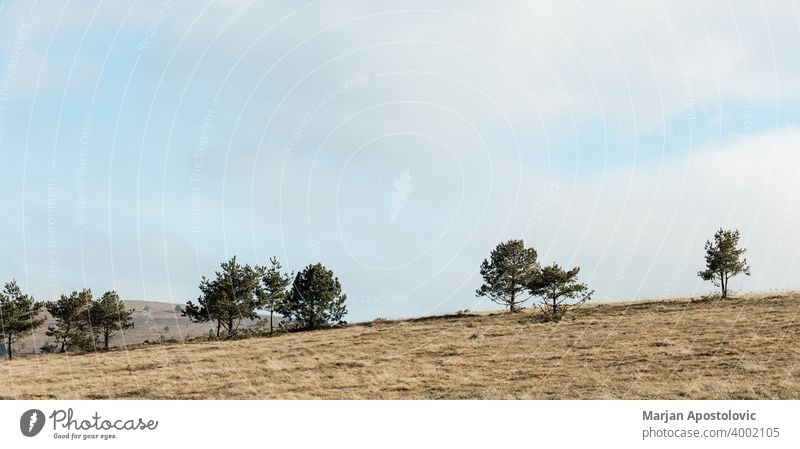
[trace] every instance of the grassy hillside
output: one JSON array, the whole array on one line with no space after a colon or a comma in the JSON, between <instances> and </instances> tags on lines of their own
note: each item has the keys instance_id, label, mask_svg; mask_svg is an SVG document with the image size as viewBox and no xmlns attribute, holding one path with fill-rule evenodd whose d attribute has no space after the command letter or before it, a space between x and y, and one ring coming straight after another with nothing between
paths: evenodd
<instances>
[{"instance_id":1,"label":"grassy hillside","mask_svg":"<svg viewBox=\"0 0 800 449\"><path fill-rule=\"evenodd\" d=\"M110 345L115 346L126 344L136 344L148 341L171 340L182 340L194 337L207 335L209 330L215 329L210 323L193 323L175 310L176 304L151 301L125 301L126 307L135 310L132 316L135 327L125 332L124 337L122 332L111 338ZM31 354L35 349L40 347L47 341L54 341L45 335L48 326L53 325L53 319L47 314L47 319L43 326L39 327L32 337L20 339L19 344L15 345L15 350L23 354Z\"/></svg>"},{"instance_id":2,"label":"grassy hillside","mask_svg":"<svg viewBox=\"0 0 800 449\"><path fill-rule=\"evenodd\" d=\"M588 306L559 323L542 323L531 313L470 315L399 321L381 321L335 329L237 341L169 343L123 351L72 356L47 355L0 362L5 381L0 385L0 398L34 399L137 398L221 398L240 399L271 398L532 398L626 398L800 399L800 293L744 296L726 301L677 301L603 304Z\"/></svg>"}]
</instances>

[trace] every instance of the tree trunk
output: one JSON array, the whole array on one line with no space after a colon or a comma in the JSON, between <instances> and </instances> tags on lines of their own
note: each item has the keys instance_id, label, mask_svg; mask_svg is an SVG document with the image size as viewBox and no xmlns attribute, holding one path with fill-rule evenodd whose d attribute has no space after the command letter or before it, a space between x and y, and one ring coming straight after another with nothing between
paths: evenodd
<instances>
[{"instance_id":1,"label":"tree trunk","mask_svg":"<svg viewBox=\"0 0 800 449\"><path fill-rule=\"evenodd\" d=\"M66 351L66 342L71 329L70 330L69 324L61 333L61 347L59 351L61 353L65 353Z\"/></svg>"},{"instance_id":2,"label":"tree trunk","mask_svg":"<svg viewBox=\"0 0 800 449\"><path fill-rule=\"evenodd\" d=\"M726 299L727 295L727 287L725 281L723 277L722 284L722 299Z\"/></svg>"},{"instance_id":3,"label":"tree trunk","mask_svg":"<svg viewBox=\"0 0 800 449\"><path fill-rule=\"evenodd\" d=\"M727 284L726 273L722 270L720 277L721 281L722 295L722 299L726 299L727 297Z\"/></svg>"},{"instance_id":4,"label":"tree trunk","mask_svg":"<svg viewBox=\"0 0 800 449\"><path fill-rule=\"evenodd\" d=\"M516 276L512 274L512 278L511 293L510 312L515 312L515 308L516 288Z\"/></svg>"},{"instance_id":5,"label":"tree trunk","mask_svg":"<svg viewBox=\"0 0 800 449\"><path fill-rule=\"evenodd\" d=\"M216 338L219 339L220 335L220 332L221 320L217 320Z\"/></svg>"},{"instance_id":6,"label":"tree trunk","mask_svg":"<svg viewBox=\"0 0 800 449\"><path fill-rule=\"evenodd\" d=\"M11 336L9 335L6 336L7 344L7 349L8 357L9 361L13 359L12 346Z\"/></svg>"},{"instance_id":7,"label":"tree trunk","mask_svg":"<svg viewBox=\"0 0 800 449\"><path fill-rule=\"evenodd\" d=\"M552 318L555 319L556 319L557 315L557 303L555 298L553 298L552 309Z\"/></svg>"},{"instance_id":8,"label":"tree trunk","mask_svg":"<svg viewBox=\"0 0 800 449\"><path fill-rule=\"evenodd\" d=\"M270 310L270 317L269 330L269 334L272 335L273 333L273 310L271 305Z\"/></svg>"},{"instance_id":9,"label":"tree trunk","mask_svg":"<svg viewBox=\"0 0 800 449\"><path fill-rule=\"evenodd\" d=\"M107 352L109 348L109 331L107 330L105 330L104 335L104 348Z\"/></svg>"}]
</instances>

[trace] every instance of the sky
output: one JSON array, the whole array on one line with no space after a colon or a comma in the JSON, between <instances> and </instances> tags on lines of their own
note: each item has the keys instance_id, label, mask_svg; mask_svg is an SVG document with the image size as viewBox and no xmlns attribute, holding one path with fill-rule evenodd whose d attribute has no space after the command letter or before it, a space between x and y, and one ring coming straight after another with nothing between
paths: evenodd
<instances>
[{"instance_id":1,"label":"sky","mask_svg":"<svg viewBox=\"0 0 800 449\"><path fill-rule=\"evenodd\" d=\"M800 3L793 1L729 2L661 1L322 1L164 1L0 2L0 233L0 279L14 280L41 301L84 287L100 293L114 288L123 298L181 303L198 298L198 283L232 255L247 264L265 264L275 255L289 272L319 261L335 272L348 296L349 321L406 317L499 307L476 296L480 263L498 242L520 238L538 251L540 263L581 267L580 279L596 291L594 301L703 295L715 288L695 275L703 266L703 245L720 227L740 229L753 275L732 280L731 289L739 292L799 289L800 99Z\"/></svg>"}]
</instances>

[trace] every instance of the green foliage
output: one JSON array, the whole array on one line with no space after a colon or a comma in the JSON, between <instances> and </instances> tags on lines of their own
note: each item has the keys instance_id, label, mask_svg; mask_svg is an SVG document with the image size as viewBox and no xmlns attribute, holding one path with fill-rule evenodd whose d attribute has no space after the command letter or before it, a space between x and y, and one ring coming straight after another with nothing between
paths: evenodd
<instances>
[{"instance_id":1,"label":"green foliage","mask_svg":"<svg viewBox=\"0 0 800 449\"><path fill-rule=\"evenodd\" d=\"M104 294L100 300L92 302L89 311L89 327L94 334L95 339L98 343L102 343L104 349L108 350L110 337L114 336L117 331L130 329L134 327L132 316L134 309L127 310L124 303L115 291L109 291Z\"/></svg>"},{"instance_id":2,"label":"green foliage","mask_svg":"<svg viewBox=\"0 0 800 449\"><path fill-rule=\"evenodd\" d=\"M237 331L242 319L258 319L257 310L263 306L263 296L260 292L260 283L261 271L258 267L253 268L248 265L241 266L234 257L229 261L221 264L221 271L215 272L215 279L202 278L200 285L201 294L198 300L198 304L188 301L183 312L184 316L195 322L204 322L215 321L217 325L216 336L219 337L222 330L227 336L231 336Z\"/></svg>"},{"instance_id":3,"label":"green foliage","mask_svg":"<svg viewBox=\"0 0 800 449\"><path fill-rule=\"evenodd\" d=\"M89 310L92 300L92 293L90 289L85 289L80 292L74 291L69 295L61 295L57 301L51 301L45 304L47 311L55 320L55 326L49 326L46 335L56 338L56 345L60 345L58 352L64 352L71 350L88 350L94 348L94 341L90 333Z\"/></svg>"},{"instance_id":4,"label":"green foliage","mask_svg":"<svg viewBox=\"0 0 800 449\"><path fill-rule=\"evenodd\" d=\"M485 259L480 268L480 272L485 282L476 292L476 296L488 298L494 302L508 307L511 312L517 311L521 304L531 298L526 295L527 286L538 271L537 252L532 248L525 248L523 240L511 240L499 244L491 253L489 260Z\"/></svg>"},{"instance_id":5,"label":"green foliage","mask_svg":"<svg viewBox=\"0 0 800 449\"><path fill-rule=\"evenodd\" d=\"M35 301L33 297L22 293L15 280L5 284L4 289L0 294L0 334L3 338L5 352L9 359L13 358L13 344L20 335L31 332L44 322L44 317L40 316L43 309L43 303Z\"/></svg>"},{"instance_id":6,"label":"green foliage","mask_svg":"<svg viewBox=\"0 0 800 449\"><path fill-rule=\"evenodd\" d=\"M286 300L288 295L287 290L291 281L291 276L282 272L282 266L275 257L271 257L269 268L261 268L261 288L260 292L265 309L270 312L269 321L269 333L272 334L273 328L274 313L278 313L284 315L288 314Z\"/></svg>"},{"instance_id":7,"label":"green foliage","mask_svg":"<svg viewBox=\"0 0 800 449\"><path fill-rule=\"evenodd\" d=\"M344 324L343 317L347 312L345 304L347 296L343 294L339 280L335 278L332 271L318 263L308 266L295 276L290 293L287 297L282 312L296 323L300 329L310 329L333 325Z\"/></svg>"},{"instance_id":8,"label":"green foliage","mask_svg":"<svg viewBox=\"0 0 800 449\"><path fill-rule=\"evenodd\" d=\"M47 302L46 307L48 312L55 320L55 325L49 327L45 335L54 337L56 345L52 345L48 342L40 348L44 352L62 352L80 350L87 351L96 350L100 347L109 350L109 339L121 330L126 330L134 327L132 316L133 309L127 310L123 302L115 291L110 291L103 294L100 299L94 301L91 289L85 289L79 292L74 291L69 295L61 295L58 301Z\"/></svg>"},{"instance_id":9,"label":"green foliage","mask_svg":"<svg viewBox=\"0 0 800 449\"><path fill-rule=\"evenodd\" d=\"M533 276L528 286L530 294L540 298L539 307L549 320L558 321L571 309L590 300L594 292L589 290L586 284L577 282L577 277L580 271L580 267L575 267L568 271L563 270L558 264L554 263L552 265L544 267Z\"/></svg>"},{"instance_id":10,"label":"green foliage","mask_svg":"<svg viewBox=\"0 0 800 449\"><path fill-rule=\"evenodd\" d=\"M711 281L714 285L721 288L721 298L725 299L728 295L728 286L730 278L739 274L750 275L750 268L744 255L746 249L738 247L740 236L739 230L728 230L720 229L715 233L713 242L707 241L705 245L705 255L706 269L698 272L698 276L707 281Z\"/></svg>"}]
</instances>

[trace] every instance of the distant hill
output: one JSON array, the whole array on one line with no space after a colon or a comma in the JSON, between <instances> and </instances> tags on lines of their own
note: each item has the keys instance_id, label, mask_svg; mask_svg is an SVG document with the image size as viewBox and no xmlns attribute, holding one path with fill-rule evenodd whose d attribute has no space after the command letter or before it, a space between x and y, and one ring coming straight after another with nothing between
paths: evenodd
<instances>
[{"instance_id":1,"label":"distant hill","mask_svg":"<svg viewBox=\"0 0 800 449\"><path fill-rule=\"evenodd\" d=\"M134 328L123 332L119 332L110 341L110 346L118 346L136 344L147 341L172 340L182 340L195 337L208 335L209 331L215 332L216 328L213 323L193 323L187 318L181 316L181 309L175 309L183 306L178 304L150 301L125 301L127 308L133 308ZM24 354L30 354L43 345L47 341L55 341L45 335L48 326L53 325L53 319L48 316L47 321L35 331L34 336L19 340L15 347L15 351Z\"/></svg>"},{"instance_id":2,"label":"distant hill","mask_svg":"<svg viewBox=\"0 0 800 449\"><path fill-rule=\"evenodd\" d=\"M685 299L645 302L591 304L555 323L545 321L531 308L518 313L471 313L393 321L380 320L338 328L229 341L200 341L146 345L116 351L82 354L51 354L0 362L0 368L8 374L0 384L0 399L477 399L800 399L800 326L798 319L800 292L741 296L727 300ZM156 331L174 320L174 305L149 306L163 318L154 325ZM153 338L144 324L142 337ZM201 334L210 325L195 325Z\"/></svg>"}]
</instances>

